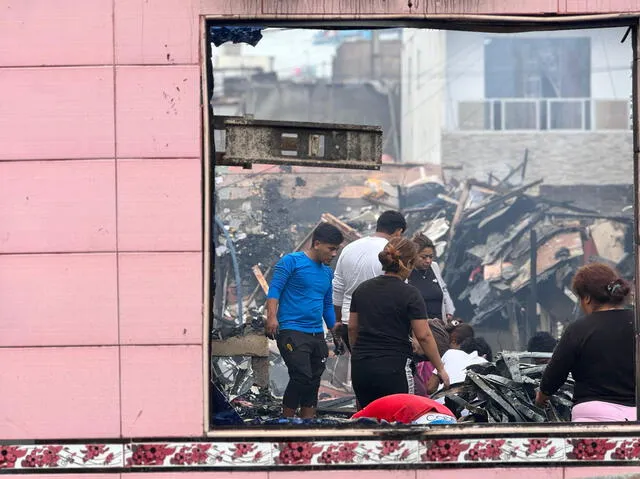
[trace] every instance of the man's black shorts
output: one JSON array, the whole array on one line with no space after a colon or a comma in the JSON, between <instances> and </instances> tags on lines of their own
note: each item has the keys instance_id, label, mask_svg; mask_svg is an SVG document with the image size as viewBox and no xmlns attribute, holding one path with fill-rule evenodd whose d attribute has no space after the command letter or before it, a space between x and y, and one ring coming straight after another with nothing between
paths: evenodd
<instances>
[{"instance_id":1,"label":"man's black shorts","mask_svg":"<svg viewBox=\"0 0 640 479\"><path fill-rule=\"evenodd\" d=\"M317 402L317 389L320 384L320 380L326 366L326 360L329 355L324 333L308 333L292 330L280 330L277 339L278 348L284 361L287 366L291 383L302 390L296 392L300 395L300 405L306 407L313 407Z\"/></svg>"}]
</instances>

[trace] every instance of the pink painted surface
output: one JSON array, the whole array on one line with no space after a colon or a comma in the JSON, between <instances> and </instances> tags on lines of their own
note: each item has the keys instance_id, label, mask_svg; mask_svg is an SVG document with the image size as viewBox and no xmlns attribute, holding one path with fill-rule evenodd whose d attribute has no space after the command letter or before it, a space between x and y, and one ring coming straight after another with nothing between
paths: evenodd
<instances>
[{"instance_id":1,"label":"pink painted surface","mask_svg":"<svg viewBox=\"0 0 640 479\"><path fill-rule=\"evenodd\" d=\"M72 252L115 251L116 238L115 217L115 160L94 160L90 161L22 162L0 162L0 253Z\"/></svg>"},{"instance_id":2,"label":"pink painted surface","mask_svg":"<svg viewBox=\"0 0 640 479\"><path fill-rule=\"evenodd\" d=\"M118 347L85 347L76 348L0 348L0 382L2 389L0 396L0 438L5 439L90 438L119 437Z\"/></svg>"},{"instance_id":3,"label":"pink painted surface","mask_svg":"<svg viewBox=\"0 0 640 479\"><path fill-rule=\"evenodd\" d=\"M637 0L562 0L559 2L560 12L563 13L577 14L584 13L597 13L632 12L640 10L640 5Z\"/></svg>"},{"instance_id":4,"label":"pink painted surface","mask_svg":"<svg viewBox=\"0 0 640 479\"><path fill-rule=\"evenodd\" d=\"M0 69L0 91L4 91L0 121L0 160L109 158L114 156L113 67L85 67L81 68L28 68ZM48 39L38 36L39 42L47 43ZM10 47L16 49L17 43L13 40Z\"/></svg>"},{"instance_id":5,"label":"pink painted surface","mask_svg":"<svg viewBox=\"0 0 640 479\"><path fill-rule=\"evenodd\" d=\"M517 477L519 479L564 479L564 473L563 468L544 467L532 468L496 468L484 468L425 470L420 470L416 471L416 479L501 479Z\"/></svg>"},{"instance_id":6,"label":"pink painted surface","mask_svg":"<svg viewBox=\"0 0 640 479\"><path fill-rule=\"evenodd\" d=\"M115 0L115 31L116 63L121 64L194 64L198 62L199 42L199 21L198 16L199 0L167 0L163 1L127 0Z\"/></svg>"},{"instance_id":7,"label":"pink painted surface","mask_svg":"<svg viewBox=\"0 0 640 479\"><path fill-rule=\"evenodd\" d=\"M171 479L175 478L184 479L268 479L272 473L269 473L265 471L259 472L238 471L238 472L197 471L195 472L166 473L134 473L126 474L125 479L151 479L151 477L159 479Z\"/></svg>"},{"instance_id":8,"label":"pink painted surface","mask_svg":"<svg viewBox=\"0 0 640 479\"><path fill-rule=\"evenodd\" d=\"M510 468L476 469L470 468L458 470L452 469L439 470L397 471L390 470L378 471L359 471L355 470L343 471L336 470L326 471L304 471L304 477L301 471L286 472L282 471L249 471L227 472L210 471L182 472L155 472L116 474L38 474L38 478L47 479L79 479L83 478L108 479L130 478L135 479L242 479L296 479L300 477L314 479L315 477L325 479L329 476L333 479L349 479L353 478L372 479L442 479L446 478L457 479L499 479L516 477L520 479L541 479L554 478L563 479L609 477L637 474L638 467L627 467L605 468L593 467L539 468ZM22 479L25 475L9 474L3 476L12 479Z\"/></svg>"},{"instance_id":9,"label":"pink painted surface","mask_svg":"<svg viewBox=\"0 0 640 479\"><path fill-rule=\"evenodd\" d=\"M121 354L122 422L122 433L124 437L139 436L202 436L204 432L203 417L203 407L202 346L123 346Z\"/></svg>"},{"instance_id":10,"label":"pink painted surface","mask_svg":"<svg viewBox=\"0 0 640 479\"><path fill-rule=\"evenodd\" d=\"M201 165L199 159L168 159L166 160L118 160L118 230L120 251L200 251L202 242L201 223Z\"/></svg>"},{"instance_id":11,"label":"pink painted surface","mask_svg":"<svg viewBox=\"0 0 640 479\"><path fill-rule=\"evenodd\" d=\"M51 4L50 0L0 0L0 65L13 66L74 65L107 64L113 62L113 43L112 0L56 0L54 8L48 8Z\"/></svg>"},{"instance_id":12,"label":"pink painted surface","mask_svg":"<svg viewBox=\"0 0 640 479\"><path fill-rule=\"evenodd\" d=\"M122 253L119 260L120 318L121 340L123 344L202 344L203 317L202 290L202 257L200 253Z\"/></svg>"},{"instance_id":13,"label":"pink painted surface","mask_svg":"<svg viewBox=\"0 0 640 479\"><path fill-rule=\"evenodd\" d=\"M640 466L620 466L616 467L609 467L565 468L564 479L569 479L594 478L598 477L602 478L607 477L615 477L627 475L635 475L630 477L636 477L640 472Z\"/></svg>"},{"instance_id":14,"label":"pink painted surface","mask_svg":"<svg viewBox=\"0 0 640 479\"><path fill-rule=\"evenodd\" d=\"M262 15L277 15L283 17L294 15L316 14L328 15L359 16L377 14L398 14L402 15L447 14L463 13L472 14L525 14L556 13L558 8L558 0L539 0L527 2L515 2L511 0L482 0L470 2L448 2L437 0L428 0L412 1L413 7L409 8L407 0L288 0L264 1L261 12L258 3L253 0L202 0L202 14L220 14L222 10L226 14L241 15L256 17Z\"/></svg>"},{"instance_id":15,"label":"pink painted surface","mask_svg":"<svg viewBox=\"0 0 640 479\"><path fill-rule=\"evenodd\" d=\"M381 470L377 471L371 470L362 472L345 470L334 470L330 471L304 471L304 479L327 479L328 475L332 479L351 479L360 475L364 478L369 479L415 479L416 475L416 471L404 470ZM285 471L274 471L269 473L269 479L297 479L301 473L294 471L289 472Z\"/></svg>"},{"instance_id":16,"label":"pink painted surface","mask_svg":"<svg viewBox=\"0 0 640 479\"><path fill-rule=\"evenodd\" d=\"M146 158L165 158L200 157L200 71L198 66L158 66L156 67L117 67L116 75L117 97L117 151L119 157Z\"/></svg>"},{"instance_id":17,"label":"pink painted surface","mask_svg":"<svg viewBox=\"0 0 640 479\"><path fill-rule=\"evenodd\" d=\"M91 479L121 479L121 474L100 474L96 473L80 474L59 474L61 473L54 474L38 473L37 475L38 479L78 479L82 478ZM24 479L26 475L22 474L3 474L3 478L18 479Z\"/></svg>"},{"instance_id":18,"label":"pink painted surface","mask_svg":"<svg viewBox=\"0 0 640 479\"><path fill-rule=\"evenodd\" d=\"M118 345L118 326L116 258L114 254L62 254L0 255L0 346L100 345Z\"/></svg>"},{"instance_id":19,"label":"pink painted surface","mask_svg":"<svg viewBox=\"0 0 640 479\"><path fill-rule=\"evenodd\" d=\"M409 8L407 0L284 0L264 1L262 7L254 0L201 0L201 13L210 15L225 16L256 18L266 15L283 17L313 14L333 17L340 16L350 17L357 16L393 14L420 16L426 14L527 14L556 13L600 13L631 12L640 10L637 0L537 0L516 2L512 0L489 0L450 2L438 0L427 0L413 1L413 8Z\"/></svg>"}]
</instances>

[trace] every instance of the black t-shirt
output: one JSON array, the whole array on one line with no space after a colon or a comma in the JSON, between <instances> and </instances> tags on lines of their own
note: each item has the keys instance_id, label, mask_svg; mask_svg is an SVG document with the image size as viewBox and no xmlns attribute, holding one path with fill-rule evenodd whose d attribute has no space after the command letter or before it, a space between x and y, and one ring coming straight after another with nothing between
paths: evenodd
<instances>
[{"instance_id":1,"label":"black t-shirt","mask_svg":"<svg viewBox=\"0 0 640 479\"><path fill-rule=\"evenodd\" d=\"M414 269L409 278L409 283L416 287L418 289L422 296L426 305L428 318L442 318L442 313L443 293L441 288L431 267L429 267L425 270L420 270Z\"/></svg>"},{"instance_id":2,"label":"black t-shirt","mask_svg":"<svg viewBox=\"0 0 640 479\"><path fill-rule=\"evenodd\" d=\"M635 406L635 380L634 313L629 310L610 310L596 312L569 325L563 334L544 373L540 388L546 394L555 393L562 385L570 372L575 380L574 404L590 401L604 401L627 406Z\"/></svg>"},{"instance_id":3,"label":"black t-shirt","mask_svg":"<svg viewBox=\"0 0 640 479\"><path fill-rule=\"evenodd\" d=\"M427 319L424 302L418 290L397 277L383 275L363 282L357 287L352 296L350 311L358 314L358 336L356 344L352 352L354 360L373 357L394 356L411 357L412 349L410 341L411 329L411 320Z\"/></svg>"}]
</instances>

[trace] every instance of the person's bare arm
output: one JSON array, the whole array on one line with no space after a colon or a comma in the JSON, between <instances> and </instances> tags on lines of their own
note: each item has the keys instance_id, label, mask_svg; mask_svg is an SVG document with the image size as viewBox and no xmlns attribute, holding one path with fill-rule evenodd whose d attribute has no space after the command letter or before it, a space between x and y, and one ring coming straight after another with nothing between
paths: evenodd
<instances>
[{"instance_id":1,"label":"person's bare arm","mask_svg":"<svg viewBox=\"0 0 640 479\"><path fill-rule=\"evenodd\" d=\"M351 349L352 351L357 340L358 334L358 313L351 312L349 316L348 329L348 333Z\"/></svg>"},{"instance_id":2,"label":"person's bare arm","mask_svg":"<svg viewBox=\"0 0 640 479\"><path fill-rule=\"evenodd\" d=\"M443 383L445 388L449 387L450 383L448 375L445 369L438 351L436 343L428 323L427 319L411 320L412 331L426 356L438 372L438 376Z\"/></svg>"},{"instance_id":3,"label":"person's bare arm","mask_svg":"<svg viewBox=\"0 0 640 479\"><path fill-rule=\"evenodd\" d=\"M332 281L332 300L334 307L336 322L342 322L342 309L345 293L345 284L343 276L343 255L340 255L337 262Z\"/></svg>"},{"instance_id":4,"label":"person's bare arm","mask_svg":"<svg viewBox=\"0 0 640 479\"><path fill-rule=\"evenodd\" d=\"M277 313L279 301L273 298L269 298L266 303L267 307L267 317L265 325L265 333L270 339L274 339L279 325L277 318Z\"/></svg>"},{"instance_id":5,"label":"person's bare arm","mask_svg":"<svg viewBox=\"0 0 640 479\"><path fill-rule=\"evenodd\" d=\"M341 323L342 321L342 307L334 304L334 308L336 320L336 323Z\"/></svg>"}]
</instances>

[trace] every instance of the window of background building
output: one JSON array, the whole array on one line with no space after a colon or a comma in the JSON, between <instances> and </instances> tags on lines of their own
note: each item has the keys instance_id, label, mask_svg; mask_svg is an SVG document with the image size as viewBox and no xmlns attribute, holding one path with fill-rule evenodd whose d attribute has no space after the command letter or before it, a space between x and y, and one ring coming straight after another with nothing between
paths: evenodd
<instances>
[{"instance_id":1,"label":"window of background building","mask_svg":"<svg viewBox=\"0 0 640 479\"><path fill-rule=\"evenodd\" d=\"M517 130L521 129L542 130L570 129L582 130L591 128L590 102L591 98L591 38L493 38L487 41L484 48L485 72L484 76L487 105L485 125L487 129L502 130Z\"/></svg>"}]
</instances>

